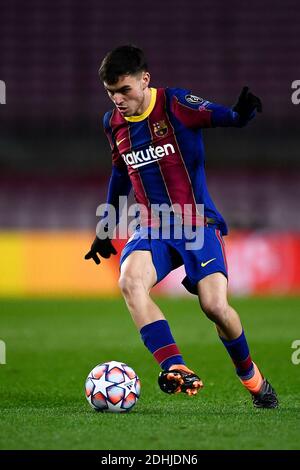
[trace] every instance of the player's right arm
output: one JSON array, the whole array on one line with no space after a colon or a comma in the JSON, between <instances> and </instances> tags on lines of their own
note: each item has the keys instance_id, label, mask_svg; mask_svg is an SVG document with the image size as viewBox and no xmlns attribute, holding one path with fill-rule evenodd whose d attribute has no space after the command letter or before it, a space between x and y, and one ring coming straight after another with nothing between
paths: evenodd
<instances>
[{"instance_id":1,"label":"player's right arm","mask_svg":"<svg viewBox=\"0 0 300 470\"><path fill-rule=\"evenodd\" d=\"M106 209L102 218L97 226L97 234L92 244L89 252L85 255L85 259L93 259L96 264L100 264L100 260L98 256L105 258L109 258L111 254L117 254L117 252L112 244L111 240L113 236L113 232L115 227L119 222L120 215L119 198L122 196L128 196L131 189L131 183L126 166L120 155L114 142L108 132L106 125L107 115L104 115L104 129L111 146L113 164L112 165L112 171L109 182L106 203ZM110 208L114 209L115 218L109 217Z\"/></svg>"}]
</instances>

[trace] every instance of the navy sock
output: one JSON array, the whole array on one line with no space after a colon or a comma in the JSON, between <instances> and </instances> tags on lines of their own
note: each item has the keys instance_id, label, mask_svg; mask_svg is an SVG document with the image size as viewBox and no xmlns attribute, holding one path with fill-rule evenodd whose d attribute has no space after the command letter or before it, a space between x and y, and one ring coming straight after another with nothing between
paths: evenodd
<instances>
[{"instance_id":1,"label":"navy sock","mask_svg":"<svg viewBox=\"0 0 300 470\"><path fill-rule=\"evenodd\" d=\"M251 378L254 374L254 366L250 354L248 345L243 330L241 334L237 339L231 340L227 340L221 337L220 338L235 365L237 375L243 380L247 380Z\"/></svg>"},{"instance_id":2,"label":"navy sock","mask_svg":"<svg viewBox=\"0 0 300 470\"><path fill-rule=\"evenodd\" d=\"M181 354L176 344L167 321L165 320L159 320L152 323L145 325L140 331L142 339L145 345L152 354L163 370L168 370L172 364L185 364Z\"/></svg>"}]
</instances>

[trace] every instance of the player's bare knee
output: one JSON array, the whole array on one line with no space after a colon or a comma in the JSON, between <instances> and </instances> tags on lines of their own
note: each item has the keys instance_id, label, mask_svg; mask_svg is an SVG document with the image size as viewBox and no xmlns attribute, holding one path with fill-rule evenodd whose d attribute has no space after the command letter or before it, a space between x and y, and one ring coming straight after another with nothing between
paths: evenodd
<instances>
[{"instance_id":1,"label":"player's bare knee","mask_svg":"<svg viewBox=\"0 0 300 470\"><path fill-rule=\"evenodd\" d=\"M201 302L201 305L202 309L207 317L211 320L217 323L222 323L226 322L228 314L228 303L222 299L211 299L211 300L203 302Z\"/></svg>"},{"instance_id":2,"label":"player's bare knee","mask_svg":"<svg viewBox=\"0 0 300 470\"><path fill-rule=\"evenodd\" d=\"M122 293L124 297L129 298L131 298L135 296L144 289L144 287L142 279L140 276L129 273L124 273L120 276L119 281L119 286Z\"/></svg>"}]
</instances>

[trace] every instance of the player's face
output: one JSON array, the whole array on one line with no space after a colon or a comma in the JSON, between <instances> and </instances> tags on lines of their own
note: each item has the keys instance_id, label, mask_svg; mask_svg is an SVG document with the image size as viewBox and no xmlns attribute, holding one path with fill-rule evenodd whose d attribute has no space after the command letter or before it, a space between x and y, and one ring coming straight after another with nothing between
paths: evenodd
<instances>
[{"instance_id":1,"label":"player's face","mask_svg":"<svg viewBox=\"0 0 300 470\"><path fill-rule=\"evenodd\" d=\"M136 75L125 75L120 77L117 83L110 85L104 82L104 86L107 91L108 95L122 115L126 117L142 114L148 106L148 95L150 91L148 87L150 79L150 74L147 72L142 72Z\"/></svg>"}]
</instances>

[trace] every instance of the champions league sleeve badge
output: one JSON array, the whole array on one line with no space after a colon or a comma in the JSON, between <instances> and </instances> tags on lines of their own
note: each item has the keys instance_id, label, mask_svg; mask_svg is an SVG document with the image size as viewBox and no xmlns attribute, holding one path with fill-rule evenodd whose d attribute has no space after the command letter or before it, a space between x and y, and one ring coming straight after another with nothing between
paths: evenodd
<instances>
[{"instance_id":1,"label":"champions league sleeve badge","mask_svg":"<svg viewBox=\"0 0 300 470\"><path fill-rule=\"evenodd\" d=\"M200 104L204 102L204 99L195 95L189 94L185 96L185 99L188 103L193 104Z\"/></svg>"}]
</instances>

